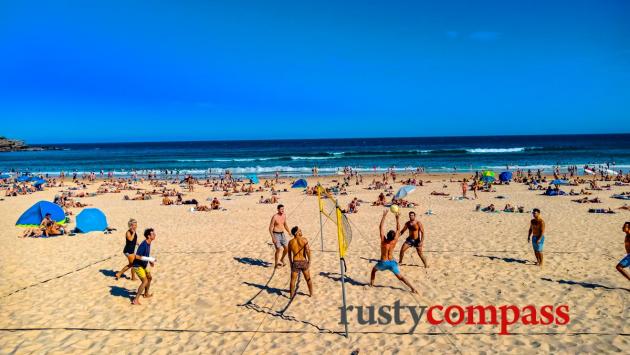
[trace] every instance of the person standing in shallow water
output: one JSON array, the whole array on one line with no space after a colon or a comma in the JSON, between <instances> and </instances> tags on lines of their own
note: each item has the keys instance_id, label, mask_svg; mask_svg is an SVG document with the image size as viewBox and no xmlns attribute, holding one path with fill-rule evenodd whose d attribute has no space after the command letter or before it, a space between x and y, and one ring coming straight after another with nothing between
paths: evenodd
<instances>
[{"instance_id":1,"label":"person standing in shallow water","mask_svg":"<svg viewBox=\"0 0 630 355\"><path fill-rule=\"evenodd\" d=\"M537 260L536 264L541 267L543 266L543 250L545 239L544 233L545 231L545 224L544 220L540 217L541 212L538 208L534 208L532 213L534 218L530 222L530 227L528 233L528 244L531 238L532 245L536 259Z\"/></svg>"}]
</instances>

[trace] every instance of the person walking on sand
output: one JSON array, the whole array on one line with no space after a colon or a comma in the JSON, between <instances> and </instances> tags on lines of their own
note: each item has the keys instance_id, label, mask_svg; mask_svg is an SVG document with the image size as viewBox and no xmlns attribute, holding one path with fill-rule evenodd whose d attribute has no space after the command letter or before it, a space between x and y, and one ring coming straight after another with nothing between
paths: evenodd
<instances>
[{"instance_id":1,"label":"person walking on sand","mask_svg":"<svg viewBox=\"0 0 630 355\"><path fill-rule=\"evenodd\" d=\"M116 281L128 270L132 268L135 256L135 248L137 244L137 221L134 219L130 219L128 222L128 230L125 236L125 245L123 251L123 253L129 262L115 275ZM131 271L131 280L135 282L135 273Z\"/></svg>"},{"instance_id":2,"label":"person walking on sand","mask_svg":"<svg viewBox=\"0 0 630 355\"><path fill-rule=\"evenodd\" d=\"M544 220L540 216L541 211L537 208L532 210L533 218L530 223L530 227L528 233L528 244L531 240L535 256L537 260L536 265L543 267L543 250L545 239L544 233L545 231L545 224Z\"/></svg>"},{"instance_id":3,"label":"person walking on sand","mask_svg":"<svg viewBox=\"0 0 630 355\"><path fill-rule=\"evenodd\" d=\"M462 197L465 199L467 198L466 193L467 195L467 188L468 188L467 184L467 180L465 179L464 178L461 184L462 193Z\"/></svg>"},{"instance_id":4,"label":"person walking on sand","mask_svg":"<svg viewBox=\"0 0 630 355\"><path fill-rule=\"evenodd\" d=\"M291 234L293 237L289 242L288 247L289 251L288 252L289 261L291 265L290 288L290 297L293 298L297 291L295 287L299 272L302 272L307 283L309 291L309 297L313 296L313 287L310 274L311 251L307 239L303 237L302 230L296 226L291 229Z\"/></svg>"},{"instance_id":5,"label":"person walking on sand","mask_svg":"<svg viewBox=\"0 0 630 355\"><path fill-rule=\"evenodd\" d=\"M622 229L625 234L625 243L624 241L625 246L626 256L617 264L616 268L626 279L630 280L630 276L626 270L623 269L630 267L630 222L625 222L625 223Z\"/></svg>"},{"instance_id":6,"label":"person walking on sand","mask_svg":"<svg viewBox=\"0 0 630 355\"><path fill-rule=\"evenodd\" d=\"M138 246L133 263L133 270L140 279L141 283L132 302L133 305L141 305L139 300L141 296L149 299L153 295L149 292L152 280L152 276L148 268L149 264L152 268L157 259L150 257L150 253L152 242L156 239L156 234L153 228L149 228L144 231L145 240Z\"/></svg>"},{"instance_id":7,"label":"person walking on sand","mask_svg":"<svg viewBox=\"0 0 630 355\"><path fill-rule=\"evenodd\" d=\"M288 240L283 231L290 233L286 218L284 205L280 204L277 207L277 213L272 216L269 227L269 231L275 248L275 262L274 267L280 267L284 266L284 260L287 253Z\"/></svg>"},{"instance_id":8,"label":"person walking on sand","mask_svg":"<svg viewBox=\"0 0 630 355\"><path fill-rule=\"evenodd\" d=\"M409 247L415 247L418 254L425 268L428 268L428 264L422 252L424 243L426 239L425 232L422 223L416 220L416 213L412 211L409 214L409 221L406 222L400 234L403 235L408 229L409 234L405 242L402 246L400 251L399 264L402 265L404 254Z\"/></svg>"},{"instance_id":9,"label":"person walking on sand","mask_svg":"<svg viewBox=\"0 0 630 355\"><path fill-rule=\"evenodd\" d=\"M397 262L393 259L392 254L400 236L400 225L399 220L400 214L396 212L396 230L391 230L385 234L384 229L385 220L388 212L387 208L383 214L380 224L380 260L372 269L371 273L370 286L373 287L377 270L378 271L384 271L389 270L401 281L410 288L412 293L417 293L416 289L407 281L401 273Z\"/></svg>"}]
</instances>

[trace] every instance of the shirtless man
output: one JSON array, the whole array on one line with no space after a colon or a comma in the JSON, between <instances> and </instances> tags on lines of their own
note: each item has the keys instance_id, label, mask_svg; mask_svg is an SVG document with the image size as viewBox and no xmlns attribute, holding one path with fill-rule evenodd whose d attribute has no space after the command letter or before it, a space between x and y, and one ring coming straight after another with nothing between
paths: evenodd
<instances>
[{"instance_id":1,"label":"shirtless man","mask_svg":"<svg viewBox=\"0 0 630 355\"><path fill-rule=\"evenodd\" d=\"M530 227L528 233L528 244L531 240L537 262L535 264L541 267L543 266L543 248L545 239L544 235L545 229L545 224L544 220L540 216L540 210L536 208L532 210L533 218L530 223Z\"/></svg>"},{"instance_id":2,"label":"shirtless man","mask_svg":"<svg viewBox=\"0 0 630 355\"><path fill-rule=\"evenodd\" d=\"M287 247L288 245L288 240L284 233L284 231L290 232L286 219L286 216L284 212L284 205L281 204L277 206L277 213L272 216L269 227L269 231L275 248L275 268L284 266L284 259L288 251Z\"/></svg>"},{"instance_id":3,"label":"shirtless man","mask_svg":"<svg viewBox=\"0 0 630 355\"><path fill-rule=\"evenodd\" d=\"M386 209L383 214L380 224L380 240L381 250L380 261L372 268L371 275L370 286L374 286L374 282L377 271L383 271L387 270L392 271L397 278L410 288L412 293L417 293L416 289L406 280L399 270L398 263L393 259L392 254L400 236L400 225L399 220L400 214L396 213L396 231L391 230L385 234L384 229L385 220L388 210Z\"/></svg>"},{"instance_id":4,"label":"shirtless man","mask_svg":"<svg viewBox=\"0 0 630 355\"><path fill-rule=\"evenodd\" d=\"M416 220L416 214L412 210L409 214L409 221L405 223L404 227L400 233L402 236L408 229L409 234L405 242L401 248L400 252L399 263L402 265L404 254L409 247L415 247L419 256L422 261L425 268L429 268L425 258L422 253L423 245L426 237L424 229L422 223Z\"/></svg>"},{"instance_id":5,"label":"shirtless man","mask_svg":"<svg viewBox=\"0 0 630 355\"><path fill-rule=\"evenodd\" d=\"M625 222L625 223L622 229L625 234L625 246L626 256L617 264L616 268L626 279L630 280L630 275L623 269L630 267L630 222Z\"/></svg>"},{"instance_id":6,"label":"shirtless man","mask_svg":"<svg viewBox=\"0 0 630 355\"><path fill-rule=\"evenodd\" d=\"M307 283L309 291L309 297L313 296L313 288L309 270L311 258L311 254L310 247L307 240L303 236L301 229L296 226L291 229L291 234L293 237L288 245L289 252L288 253L289 261L291 264L290 289L290 297L293 298L297 291L295 287L299 272L302 272Z\"/></svg>"}]
</instances>

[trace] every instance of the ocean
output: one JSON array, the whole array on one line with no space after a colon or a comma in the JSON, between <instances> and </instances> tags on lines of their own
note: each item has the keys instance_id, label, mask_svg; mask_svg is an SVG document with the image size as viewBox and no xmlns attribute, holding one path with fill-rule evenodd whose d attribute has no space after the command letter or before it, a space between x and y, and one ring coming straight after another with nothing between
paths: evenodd
<instances>
[{"instance_id":1,"label":"ocean","mask_svg":"<svg viewBox=\"0 0 630 355\"><path fill-rule=\"evenodd\" d=\"M124 176L135 170L141 173L166 170L200 176L222 174L227 168L236 175L256 173L262 176L274 175L276 171L285 176L310 175L313 167L317 166L321 175L334 174L344 167L352 167L361 172L379 172L391 167L401 170L423 167L428 172L474 171L484 169L504 170L508 166L512 169L518 168L551 170L554 166L610 164L611 169L627 171L630 166L630 134L613 134L609 135L568 135L392 138L283 140L116 143L66 144L50 144L60 150L34 151L0 153L0 172L16 171L58 175L60 171L81 173L88 172L113 171L116 175Z\"/></svg>"}]
</instances>

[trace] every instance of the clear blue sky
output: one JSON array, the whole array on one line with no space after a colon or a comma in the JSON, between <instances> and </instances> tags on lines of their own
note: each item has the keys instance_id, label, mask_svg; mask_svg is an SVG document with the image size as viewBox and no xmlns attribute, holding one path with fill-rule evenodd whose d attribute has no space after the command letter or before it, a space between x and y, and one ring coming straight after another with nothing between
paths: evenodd
<instances>
[{"instance_id":1,"label":"clear blue sky","mask_svg":"<svg viewBox=\"0 0 630 355\"><path fill-rule=\"evenodd\" d=\"M24 139L30 143L177 140L471 135L490 134L590 133L630 132L630 1L336 1L144 1L0 1L0 135Z\"/></svg>"}]
</instances>

